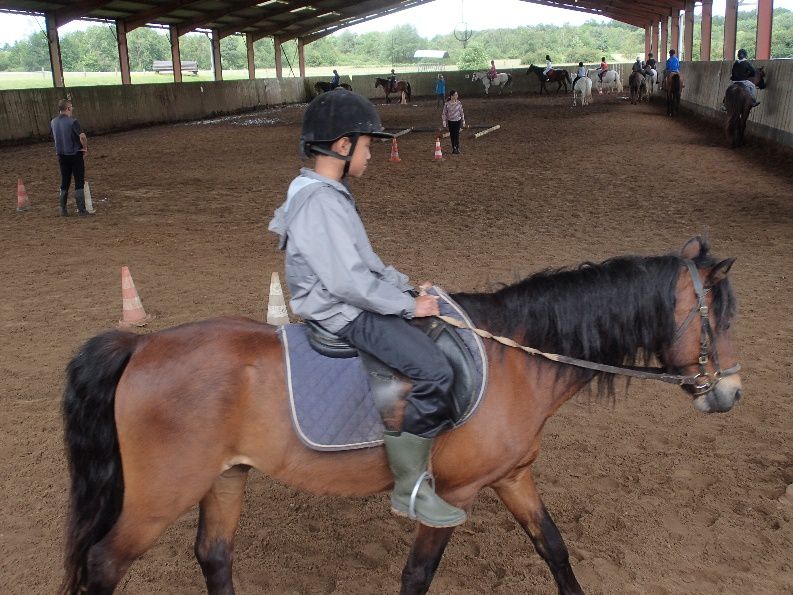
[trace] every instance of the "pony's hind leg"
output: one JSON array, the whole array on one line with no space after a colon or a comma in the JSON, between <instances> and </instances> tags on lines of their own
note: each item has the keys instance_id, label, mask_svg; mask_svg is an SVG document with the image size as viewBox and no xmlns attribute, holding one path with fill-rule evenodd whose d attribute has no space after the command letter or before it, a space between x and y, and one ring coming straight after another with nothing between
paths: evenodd
<instances>
[{"instance_id":1,"label":"pony's hind leg","mask_svg":"<svg viewBox=\"0 0 793 595\"><path fill-rule=\"evenodd\" d=\"M212 595L233 595L234 591L232 579L233 540L238 524L249 467L244 465L237 465L227 470L218 477L210 490L200 502L199 523L195 546L195 553L200 565L206 582L208 593Z\"/></svg>"},{"instance_id":2,"label":"pony's hind leg","mask_svg":"<svg viewBox=\"0 0 793 595\"><path fill-rule=\"evenodd\" d=\"M154 442L153 437L142 434L141 442L150 447L133 449L129 445L129 439L121 441L121 450L124 463L124 485L123 504L119 518L107 535L90 549L87 560L87 579L85 592L91 594L112 593L133 562L150 548L162 533L182 515L201 500L218 476L210 470L212 466L207 464L208 456L196 457L194 461L188 463L181 454ZM180 461L180 465L163 464L163 462ZM158 451L160 458L149 455Z\"/></svg>"},{"instance_id":3,"label":"pony's hind leg","mask_svg":"<svg viewBox=\"0 0 793 595\"><path fill-rule=\"evenodd\" d=\"M174 522L184 511L183 507L166 506L150 498L140 498L135 495L129 496L133 489L129 486L125 486L124 504L120 517L105 537L89 549L87 558L86 583L82 592L93 595L102 595L112 593L133 562L150 548L166 528Z\"/></svg>"},{"instance_id":4,"label":"pony's hind leg","mask_svg":"<svg viewBox=\"0 0 793 595\"><path fill-rule=\"evenodd\" d=\"M559 531L545 507L538 492L529 468L525 467L513 475L502 480L494 486L497 494L530 537L537 551L550 568L561 595L584 595L576 578L569 562L569 555L565 544Z\"/></svg>"},{"instance_id":5,"label":"pony's hind leg","mask_svg":"<svg viewBox=\"0 0 793 595\"><path fill-rule=\"evenodd\" d=\"M420 524L408 559L402 573L402 581L400 595L422 595L427 593L446 546L454 531L454 527L444 528L433 528Z\"/></svg>"}]
</instances>

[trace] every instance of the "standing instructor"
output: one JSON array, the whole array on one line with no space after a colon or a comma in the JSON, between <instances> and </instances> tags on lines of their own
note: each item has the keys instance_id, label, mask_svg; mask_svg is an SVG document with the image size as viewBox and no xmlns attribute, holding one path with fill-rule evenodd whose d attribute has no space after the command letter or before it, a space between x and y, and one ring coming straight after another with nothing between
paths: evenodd
<instances>
[{"instance_id":1,"label":"standing instructor","mask_svg":"<svg viewBox=\"0 0 793 595\"><path fill-rule=\"evenodd\" d=\"M88 151L87 138L79 123L73 116L73 106L71 101L67 99L59 100L58 106L59 114L50 122L61 175L61 180L59 197L60 215L65 217L69 215L66 204L72 176L75 182L75 200L79 216L86 216L91 214L86 210L84 193L85 175L84 157Z\"/></svg>"}]
</instances>

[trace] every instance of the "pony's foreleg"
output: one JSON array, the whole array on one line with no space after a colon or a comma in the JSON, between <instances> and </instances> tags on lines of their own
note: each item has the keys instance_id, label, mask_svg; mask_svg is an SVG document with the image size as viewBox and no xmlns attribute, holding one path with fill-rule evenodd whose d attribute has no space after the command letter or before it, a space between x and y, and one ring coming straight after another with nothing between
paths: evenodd
<instances>
[{"instance_id":1,"label":"pony's foreleg","mask_svg":"<svg viewBox=\"0 0 793 595\"><path fill-rule=\"evenodd\" d=\"M446 546L454 531L454 527L446 528L434 528L419 524L416 538L405 566L402 573L402 580L400 595L422 595L427 593Z\"/></svg>"},{"instance_id":2,"label":"pony's foreleg","mask_svg":"<svg viewBox=\"0 0 793 595\"><path fill-rule=\"evenodd\" d=\"M532 540L536 550L550 568L558 587L559 593L563 595L584 595L569 562L569 555L565 544L559 531L545 507L538 492L529 468L525 467L512 476L505 478L493 486L501 499Z\"/></svg>"},{"instance_id":3,"label":"pony's foreleg","mask_svg":"<svg viewBox=\"0 0 793 595\"><path fill-rule=\"evenodd\" d=\"M209 491L200 502L199 523L195 546L195 554L201 567L207 586L207 590L210 595L234 595L232 577L233 540L238 524L249 467L239 464L227 470L219 476Z\"/></svg>"}]
</instances>

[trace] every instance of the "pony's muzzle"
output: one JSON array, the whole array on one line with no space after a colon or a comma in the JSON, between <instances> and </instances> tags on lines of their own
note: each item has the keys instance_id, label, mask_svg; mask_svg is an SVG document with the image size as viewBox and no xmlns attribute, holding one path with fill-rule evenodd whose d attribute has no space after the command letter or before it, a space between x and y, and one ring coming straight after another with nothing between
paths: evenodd
<instances>
[{"instance_id":1,"label":"pony's muzzle","mask_svg":"<svg viewBox=\"0 0 793 595\"><path fill-rule=\"evenodd\" d=\"M718 413L730 411L742 397L742 384L739 374L733 374L722 378L707 392L696 397L693 401L694 407L699 411L706 413Z\"/></svg>"}]
</instances>

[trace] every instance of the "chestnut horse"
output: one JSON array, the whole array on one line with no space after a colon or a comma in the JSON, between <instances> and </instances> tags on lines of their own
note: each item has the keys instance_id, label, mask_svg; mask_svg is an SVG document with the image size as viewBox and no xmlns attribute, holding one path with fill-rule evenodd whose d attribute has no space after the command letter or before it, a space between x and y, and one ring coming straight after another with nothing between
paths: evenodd
<instances>
[{"instance_id":1,"label":"chestnut horse","mask_svg":"<svg viewBox=\"0 0 793 595\"><path fill-rule=\"evenodd\" d=\"M752 108L753 101L750 93L746 86L739 82L735 82L728 87L725 93L724 103L727 111L726 130L727 139L731 143L731 147L735 148L743 144L746 124ZM765 72L763 67L759 67L756 71L756 76L749 80L759 89L765 89Z\"/></svg>"},{"instance_id":2,"label":"chestnut horse","mask_svg":"<svg viewBox=\"0 0 793 595\"><path fill-rule=\"evenodd\" d=\"M543 68L531 64L526 73L527 75L533 72L538 77L540 85L540 95L544 91L548 92L546 88L546 82L550 83L557 82L557 93L558 95L563 85L566 93L568 90L567 84L572 82L568 71L563 69L555 69L551 71L550 76L543 74Z\"/></svg>"},{"instance_id":3,"label":"chestnut horse","mask_svg":"<svg viewBox=\"0 0 793 595\"><path fill-rule=\"evenodd\" d=\"M385 95L386 103L390 103L390 93L396 92L401 96L404 91L406 99L409 103L411 100L411 87L409 82L401 80L397 80L394 91L390 88L390 80L381 78L376 78L375 89L379 86L383 88Z\"/></svg>"},{"instance_id":4,"label":"chestnut horse","mask_svg":"<svg viewBox=\"0 0 793 595\"><path fill-rule=\"evenodd\" d=\"M68 365L63 409L71 482L64 593L111 594L134 560L148 550L165 529L196 504L200 506L195 552L210 594L232 593L232 551L248 471L252 467L288 485L318 494L362 496L388 490L393 482L382 447L324 454L309 449L297 438L290 416L281 343L276 328L247 319L223 318L182 325L144 336L114 329L89 340ZM598 376L601 390L613 394L613 367L658 360L660 378L682 385L700 412L728 412L742 395L729 329L735 306L727 275L734 259L716 261L704 240L693 238L679 254L651 257L623 257L563 270L541 272L496 292L453 296L478 327L534 347L594 362L595 370L566 365L489 342L487 349L490 381L481 406L466 424L438 437L432 463L439 495L469 512L480 490L492 486L545 559L562 594L583 593L572 569L564 541L544 505L530 470L540 451L540 433L547 419L566 401ZM426 593L454 528L419 527L402 576L402 593ZM648 367L623 369L647 375Z\"/></svg>"}]
</instances>

